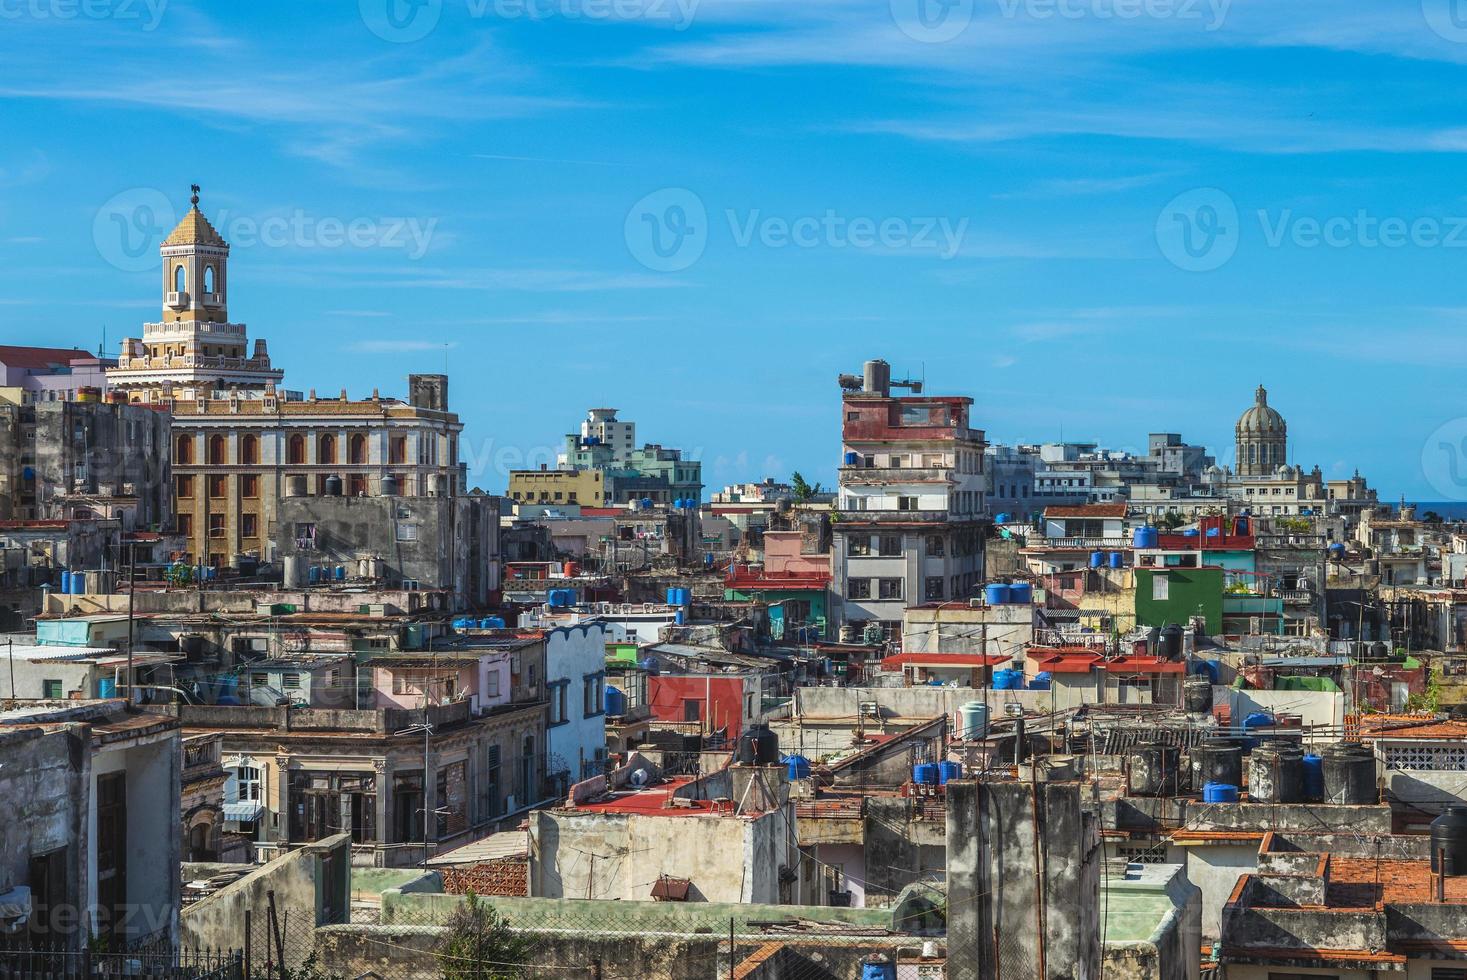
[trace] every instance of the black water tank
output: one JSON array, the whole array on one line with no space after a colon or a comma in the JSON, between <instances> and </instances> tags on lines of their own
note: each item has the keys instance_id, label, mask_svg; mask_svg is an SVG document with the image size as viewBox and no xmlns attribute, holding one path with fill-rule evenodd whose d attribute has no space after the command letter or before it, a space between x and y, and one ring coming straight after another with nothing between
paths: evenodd
<instances>
[{"instance_id":1,"label":"black water tank","mask_svg":"<svg viewBox=\"0 0 1467 980\"><path fill-rule=\"evenodd\" d=\"M1467 876L1467 805L1452 804L1430 824L1431 854L1431 871L1450 877Z\"/></svg>"},{"instance_id":2,"label":"black water tank","mask_svg":"<svg viewBox=\"0 0 1467 980\"><path fill-rule=\"evenodd\" d=\"M1328 747L1321 753L1324 784L1324 802L1334 804L1376 804L1379 800L1374 753L1359 742L1342 742Z\"/></svg>"},{"instance_id":3,"label":"black water tank","mask_svg":"<svg viewBox=\"0 0 1467 980\"><path fill-rule=\"evenodd\" d=\"M764 766L778 765L780 760L778 742L778 738L767 725L752 725L741 734L738 744L738 761L742 764Z\"/></svg>"},{"instance_id":4,"label":"black water tank","mask_svg":"<svg viewBox=\"0 0 1467 980\"><path fill-rule=\"evenodd\" d=\"M1128 755L1128 777L1130 793L1136 796L1155 797L1176 795L1179 791L1179 749L1175 746L1157 742L1137 744Z\"/></svg>"},{"instance_id":5,"label":"black water tank","mask_svg":"<svg viewBox=\"0 0 1467 980\"><path fill-rule=\"evenodd\" d=\"M398 479L393 474L386 474L381 478L380 485L380 495L386 497L398 496L400 491Z\"/></svg>"},{"instance_id":6,"label":"black water tank","mask_svg":"<svg viewBox=\"0 0 1467 980\"><path fill-rule=\"evenodd\" d=\"M1234 786L1242 786L1242 749L1229 739L1216 738L1207 740L1191 749L1190 765L1193 791L1199 793L1205 784L1211 782Z\"/></svg>"},{"instance_id":7,"label":"black water tank","mask_svg":"<svg viewBox=\"0 0 1467 980\"><path fill-rule=\"evenodd\" d=\"M1276 741L1257 747L1251 755L1249 765L1248 797L1250 801L1264 803L1301 803L1304 798L1303 773L1303 749L1296 744Z\"/></svg>"},{"instance_id":8,"label":"black water tank","mask_svg":"<svg viewBox=\"0 0 1467 980\"><path fill-rule=\"evenodd\" d=\"M1189 712L1196 713L1205 713L1211 709L1213 698L1212 683L1210 678L1206 675L1193 675L1186 678L1183 683L1184 708Z\"/></svg>"},{"instance_id":9,"label":"black water tank","mask_svg":"<svg viewBox=\"0 0 1467 980\"><path fill-rule=\"evenodd\" d=\"M334 497L342 496L343 490L343 483L341 477L333 474L326 477L324 484L324 495Z\"/></svg>"},{"instance_id":10,"label":"black water tank","mask_svg":"<svg viewBox=\"0 0 1467 980\"><path fill-rule=\"evenodd\" d=\"M1178 661L1182 659L1183 651L1183 639L1184 631L1181 625L1172 622L1162 629L1160 639L1160 656L1169 661Z\"/></svg>"}]
</instances>

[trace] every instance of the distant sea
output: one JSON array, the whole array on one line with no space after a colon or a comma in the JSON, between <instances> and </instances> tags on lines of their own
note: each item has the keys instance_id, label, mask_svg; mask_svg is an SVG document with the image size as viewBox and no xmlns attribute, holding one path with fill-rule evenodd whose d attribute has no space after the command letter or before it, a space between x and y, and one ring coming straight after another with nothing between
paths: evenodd
<instances>
[{"instance_id":1,"label":"distant sea","mask_svg":"<svg viewBox=\"0 0 1467 980\"><path fill-rule=\"evenodd\" d=\"M1467 502L1461 501L1424 501L1407 503L1416 508L1416 517L1421 520L1427 512L1434 512L1448 522L1467 521ZM1398 506L1392 505L1392 510L1397 510Z\"/></svg>"}]
</instances>

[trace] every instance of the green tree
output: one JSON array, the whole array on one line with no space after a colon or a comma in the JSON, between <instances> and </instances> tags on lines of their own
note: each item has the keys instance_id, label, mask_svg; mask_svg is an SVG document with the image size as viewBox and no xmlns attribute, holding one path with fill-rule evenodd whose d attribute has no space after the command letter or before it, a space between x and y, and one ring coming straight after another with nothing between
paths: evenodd
<instances>
[{"instance_id":1,"label":"green tree","mask_svg":"<svg viewBox=\"0 0 1467 980\"><path fill-rule=\"evenodd\" d=\"M527 975L524 968L535 946L531 937L511 931L507 921L470 891L445 923L445 933L436 951L446 980L517 980Z\"/></svg>"},{"instance_id":2,"label":"green tree","mask_svg":"<svg viewBox=\"0 0 1467 980\"><path fill-rule=\"evenodd\" d=\"M1163 526L1168 530L1173 530L1188 522L1182 515L1175 511L1168 511L1159 518L1157 523Z\"/></svg>"},{"instance_id":3,"label":"green tree","mask_svg":"<svg viewBox=\"0 0 1467 980\"><path fill-rule=\"evenodd\" d=\"M822 486L818 483L812 486L807 482L800 472L796 471L792 475L791 482L794 493L794 497L797 502L806 502L816 495L822 493Z\"/></svg>"}]
</instances>

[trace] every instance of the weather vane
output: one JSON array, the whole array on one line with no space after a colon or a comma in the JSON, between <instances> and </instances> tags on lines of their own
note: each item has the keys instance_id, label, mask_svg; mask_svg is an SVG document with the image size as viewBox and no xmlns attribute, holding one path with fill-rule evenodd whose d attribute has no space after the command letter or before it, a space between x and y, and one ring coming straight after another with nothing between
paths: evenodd
<instances>
[{"instance_id":1,"label":"weather vane","mask_svg":"<svg viewBox=\"0 0 1467 980\"><path fill-rule=\"evenodd\" d=\"M196 184L191 184L191 190L192 194L191 199L191 204L196 207L199 202L199 195L200 187Z\"/></svg>"}]
</instances>

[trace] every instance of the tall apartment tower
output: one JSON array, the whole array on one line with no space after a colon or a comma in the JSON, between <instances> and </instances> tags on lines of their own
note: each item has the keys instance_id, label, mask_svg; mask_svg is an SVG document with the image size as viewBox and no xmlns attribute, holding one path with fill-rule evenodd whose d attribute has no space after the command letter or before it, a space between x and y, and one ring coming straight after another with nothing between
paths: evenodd
<instances>
[{"instance_id":1,"label":"tall apartment tower","mask_svg":"<svg viewBox=\"0 0 1467 980\"><path fill-rule=\"evenodd\" d=\"M839 621L847 625L881 626L888 638L899 636L903 609L910 606L965 599L984 581L986 525L985 432L970 427L971 397L924 395L921 381L892 380L889 364L882 360L866 361L862 375L842 375L842 459L834 534L834 600ZM910 395L892 396L892 388L908 389Z\"/></svg>"}]
</instances>

